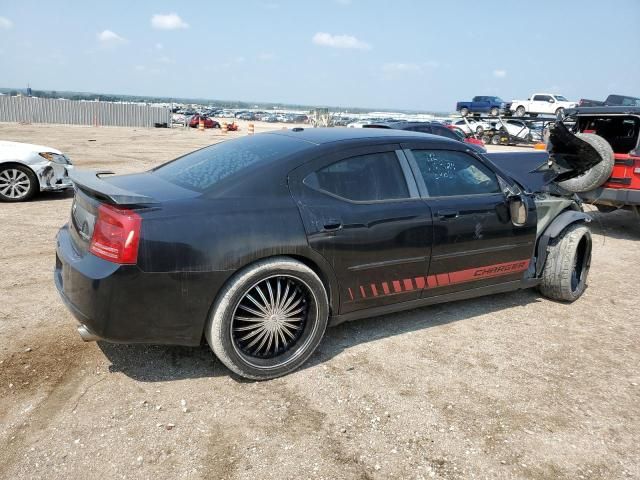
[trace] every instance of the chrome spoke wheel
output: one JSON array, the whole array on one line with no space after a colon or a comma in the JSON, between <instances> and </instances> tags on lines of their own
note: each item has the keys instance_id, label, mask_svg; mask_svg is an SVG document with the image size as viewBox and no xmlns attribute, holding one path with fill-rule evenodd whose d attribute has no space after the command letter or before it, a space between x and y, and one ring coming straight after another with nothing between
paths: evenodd
<instances>
[{"instance_id":1,"label":"chrome spoke wheel","mask_svg":"<svg viewBox=\"0 0 640 480\"><path fill-rule=\"evenodd\" d=\"M242 297L235 308L231 324L231 335L234 347L244 358L266 360L275 359L295 349L301 341L309 321L310 308L313 301L312 294L308 286L299 279L286 275L275 275L260 281L252 286Z\"/></svg>"},{"instance_id":2,"label":"chrome spoke wheel","mask_svg":"<svg viewBox=\"0 0 640 480\"><path fill-rule=\"evenodd\" d=\"M19 199L25 197L28 193L31 186L31 182L27 174L20 170L11 168L0 171L0 194L11 199Z\"/></svg>"}]
</instances>

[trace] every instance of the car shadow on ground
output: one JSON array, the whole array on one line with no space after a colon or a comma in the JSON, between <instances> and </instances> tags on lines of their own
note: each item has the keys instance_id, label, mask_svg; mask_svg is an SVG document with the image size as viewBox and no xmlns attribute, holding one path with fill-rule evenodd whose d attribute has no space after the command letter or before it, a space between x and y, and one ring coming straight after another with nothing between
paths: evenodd
<instances>
[{"instance_id":1,"label":"car shadow on ground","mask_svg":"<svg viewBox=\"0 0 640 480\"><path fill-rule=\"evenodd\" d=\"M45 202L59 200L64 200L73 198L74 194L74 189L67 189L60 191L49 191L41 192L34 196L30 202Z\"/></svg>"},{"instance_id":2,"label":"car shadow on ground","mask_svg":"<svg viewBox=\"0 0 640 480\"><path fill-rule=\"evenodd\" d=\"M384 338L455 322L468 320L473 317L485 315L508 308L543 301L536 291L530 289L516 292L494 295L420 308L408 311L344 323L328 329L322 342L317 350L301 369L324 363L347 349L356 345L375 341ZM220 376L229 376L240 382L247 381L231 373L213 354L207 344L195 347L161 346L114 344L103 342L98 342L99 347L111 363L109 372L120 372L135 380L145 382L156 382Z\"/></svg>"}]
</instances>

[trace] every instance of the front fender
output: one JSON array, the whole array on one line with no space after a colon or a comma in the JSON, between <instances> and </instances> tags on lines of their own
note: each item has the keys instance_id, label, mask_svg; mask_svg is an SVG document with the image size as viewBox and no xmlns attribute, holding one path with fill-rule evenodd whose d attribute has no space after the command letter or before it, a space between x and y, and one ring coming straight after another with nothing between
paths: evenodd
<instances>
[{"instance_id":1,"label":"front fender","mask_svg":"<svg viewBox=\"0 0 640 480\"><path fill-rule=\"evenodd\" d=\"M551 240L555 238L567 227L571 224L579 222L584 222L589 223L592 219L589 215L581 211L567 210L557 216L548 226L540 236L538 240L536 255L536 277L540 276L545 265L547 254L547 248Z\"/></svg>"}]
</instances>

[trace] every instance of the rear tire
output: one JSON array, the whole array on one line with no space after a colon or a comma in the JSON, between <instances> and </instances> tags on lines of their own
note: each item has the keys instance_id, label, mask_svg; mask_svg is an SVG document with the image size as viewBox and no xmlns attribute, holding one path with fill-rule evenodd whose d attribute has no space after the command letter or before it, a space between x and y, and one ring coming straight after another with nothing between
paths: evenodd
<instances>
[{"instance_id":1,"label":"rear tire","mask_svg":"<svg viewBox=\"0 0 640 480\"><path fill-rule=\"evenodd\" d=\"M525 108L522 106L518 106L515 111L515 116L520 117L524 117L526 112Z\"/></svg>"},{"instance_id":2,"label":"rear tire","mask_svg":"<svg viewBox=\"0 0 640 480\"><path fill-rule=\"evenodd\" d=\"M591 258L592 242L589 228L581 223L574 223L567 227L548 247L548 254L542 274L542 282L539 286L540 293L551 299L568 302L572 302L578 299L584 292L587 286L586 282L590 266Z\"/></svg>"},{"instance_id":3,"label":"rear tire","mask_svg":"<svg viewBox=\"0 0 640 480\"><path fill-rule=\"evenodd\" d=\"M499 109L494 107L490 111L490 116L498 116L499 112Z\"/></svg>"},{"instance_id":4,"label":"rear tire","mask_svg":"<svg viewBox=\"0 0 640 480\"><path fill-rule=\"evenodd\" d=\"M613 170L615 161L614 157L614 153L609 143L603 138L595 134L576 133L576 136L592 146L598 153L601 158L600 162L581 175L558 183L558 185L567 190L574 193L586 192L594 189L598 187L610 177Z\"/></svg>"},{"instance_id":5,"label":"rear tire","mask_svg":"<svg viewBox=\"0 0 640 480\"><path fill-rule=\"evenodd\" d=\"M466 117L469 113L469 109L467 108L462 108L460 111L460 113L462 117Z\"/></svg>"},{"instance_id":6,"label":"rear tire","mask_svg":"<svg viewBox=\"0 0 640 480\"><path fill-rule=\"evenodd\" d=\"M35 174L30 168L22 165L11 164L9 165L0 165L0 201L11 202L19 202L26 201L34 197L39 189L39 184Z\"/></svg>"},{"instance_id":7,"label":"rear tire","mask_svg":"<svg viewBox=\"0 0 640 480\"><path fill-rule=\"evenodd\" d=\"M315 272L305 265L288 257L276 257L257 262L236 273L221 291L215 303L205 330L206 339L218 359L232 371L243 377L254 380L272 379L292 372L303 364L315 350L321 341L328 322L329 309L326 291L323 284Z\"/></svg>"}]
</instances>

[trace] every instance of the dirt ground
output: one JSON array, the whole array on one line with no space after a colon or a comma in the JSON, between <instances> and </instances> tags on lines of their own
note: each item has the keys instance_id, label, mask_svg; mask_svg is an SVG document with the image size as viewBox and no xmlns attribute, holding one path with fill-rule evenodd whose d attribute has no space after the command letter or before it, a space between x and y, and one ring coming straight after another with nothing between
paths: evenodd
<instances>
[{"instance_id":1,"label":"dirt ground","mask_svg":"<svg viewBox=\"0 0 640 480\"><path fill-rule=\"evenodd\" d=\"M71 196L49 193L25 204L0 204L0 479L130 478L285 479L485 479L605 479L640 478L640 317L637 312L640 277L640 222L629 213L594 214L595 244L589 286L583 298L571 305L552 302L531 290L442 305L345 324L329 330L320 348L304 368L284 378L260 383L238 381L205 347L193 348L83 343L75 330L75 321L58 298L52 278L55 234L69 216ZM68 153L79 167L111 169L119 173L143 170L225 137L217 131L73 127L0 124L0 138L54 146ZM257 131L274 127L258 124Z\"/></svg>"}]
</instances>

